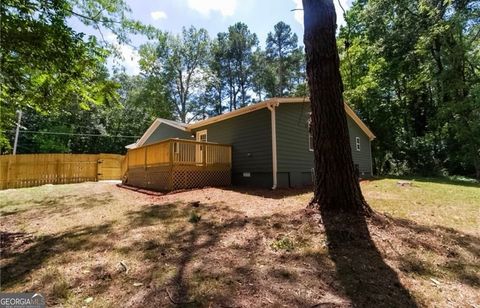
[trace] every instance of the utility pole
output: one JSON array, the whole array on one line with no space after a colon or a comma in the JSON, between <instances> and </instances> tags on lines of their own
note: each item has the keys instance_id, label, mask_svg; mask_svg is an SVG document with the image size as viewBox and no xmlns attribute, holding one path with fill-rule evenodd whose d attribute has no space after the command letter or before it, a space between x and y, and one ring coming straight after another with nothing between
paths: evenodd
<instances>
[{"instance_id":1,"label":"utility pole","mask_svg":"<svg viewBox=\"0 0 480 308\"><path fill-rule=\"evenodd\" d=\"M18 141L18 139L20 131L21 120L22 116L22 112L21 110L17 110L18 118L16 129L15 139L14 142L13 155L17 154L16 153Z\"/></svg>"}]
</instances>

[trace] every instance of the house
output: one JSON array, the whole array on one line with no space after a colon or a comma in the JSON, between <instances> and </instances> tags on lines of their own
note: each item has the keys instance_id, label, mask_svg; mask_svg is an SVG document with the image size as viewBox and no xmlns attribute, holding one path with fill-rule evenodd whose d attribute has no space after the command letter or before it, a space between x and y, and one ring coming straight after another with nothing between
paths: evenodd
<instances>
[{"instance_id":1,"label":"house","mask_svg":"<svg viewBox=\"0 0 480 308\"><path fill-rule=\"evenodd\" d=\"M231 167L232 183L236 185L248 185L264 187L298 187L311 185L314 162L312 143L308 127L310 108L308 98L273 98L234 111L190 124L186 124L163 119L157 119L137 142L126 147L133 149L155 143L168 138L188 139L205 142L231 145ZM376 137L347 104L345 104L353 161L361 177L367 177L372 176L372 164L371 141Z\"/></svg>"}]
</instances>

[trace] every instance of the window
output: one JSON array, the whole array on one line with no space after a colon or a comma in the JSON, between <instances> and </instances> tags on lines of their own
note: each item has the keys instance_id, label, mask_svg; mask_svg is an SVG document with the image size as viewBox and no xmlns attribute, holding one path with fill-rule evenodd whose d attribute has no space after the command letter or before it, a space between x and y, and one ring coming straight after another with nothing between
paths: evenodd
<instances>
[{"instance_id":1,"label":"window","mask_svg":"<svg viewBox=\"0 0 480 308\"><path fill-rule=\"evenodd\" d=\"M355 142L356 151L360 151L360 137L356 137Z\"/></svg>"},{"instance_id":2,"label":"window","mask_svg":"<svg viewBox=\"0 0 480 308\"><path fill-rule=\"evenodd\" d=\"M198 131L196 135L197 142L198 141L203 142L207 142L207 130L201 130L203 131Z\"/></svg>"}]
</instances>

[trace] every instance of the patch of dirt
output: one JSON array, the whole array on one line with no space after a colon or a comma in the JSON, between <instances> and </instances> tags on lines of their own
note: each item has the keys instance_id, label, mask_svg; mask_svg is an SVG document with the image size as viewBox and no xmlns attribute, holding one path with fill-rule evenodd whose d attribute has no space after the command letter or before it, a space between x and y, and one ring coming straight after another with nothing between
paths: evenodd
<instances>
[{"instance_id":1,"label":"patch of dirt","mask_svg":"<svg viewBox=\"0 0 480 308\"><path fill-rule=\"evenodd\" d=\"M53 196L31 195L21 209L19 203L4 208L10 214L0 220L2 246L1 271L1 291L21 292L30 291L45 293L49 305L100 307L115 305L134 307L158 306L225 307L352 307L409 307L416 306L459 307L479 305L480 239L476 236L453 229L420 225L414 221L381 215L366 220L327 216L304 210L311 194L305 190L290 190L224 189L210 188L159 195L150 195L121 188L109 183L80 183L66 193L53 192Z\"/></svg>"}]
</instances>

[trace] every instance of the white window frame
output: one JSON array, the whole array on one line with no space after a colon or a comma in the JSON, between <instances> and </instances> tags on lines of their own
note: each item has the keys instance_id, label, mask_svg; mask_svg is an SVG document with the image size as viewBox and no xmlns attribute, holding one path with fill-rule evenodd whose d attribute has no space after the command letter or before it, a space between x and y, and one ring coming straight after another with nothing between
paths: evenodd
<instances>
[{"instance_id":1,"label":"white window frame","mask_svg":"<svg viewBox=\"0 0 480 308\"><path fill-rule=\"evenodd\" d=\"M201 136L203 135L207 136L205 138L205 142L209 141L208 140L208 132L205 128L205 130L197 131L196 134L196 141L197 141L201 142L202 140L201 141Z\"/></svg>"},{"instance_id":2,"label":"white window frame","mask_svg":"<svg viewBox=\"0 0 480 308\"><path fill-rule=\"evenodd\" d=\"M356 151L361 151L360 137L356 137L355 140L355 145Z\"/></svg>"},{"instance_id":3,"label":"white window frame","mask_svg":"<svg viewBox=\"0 0 480 308\"><path fill-rule=\"evenodd\" d=\"M195 152L196 160L197 164L202 164L204 163L203 159L204 153L202 152L206 150L203 144L196 144L196 148ZM197 142L207 142L208 140L208 132L205 128L205 130L197 131L196 134L196 138L195 138ZM202 136L205 135L205 140L203 141L201 140L201 136Z\"/></svg>"}]
</instances>

